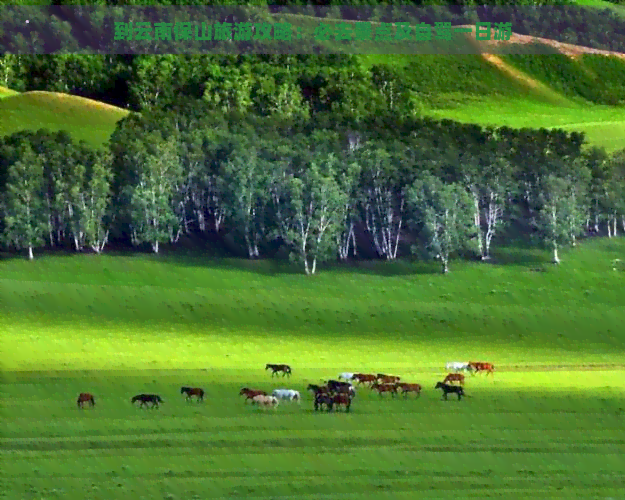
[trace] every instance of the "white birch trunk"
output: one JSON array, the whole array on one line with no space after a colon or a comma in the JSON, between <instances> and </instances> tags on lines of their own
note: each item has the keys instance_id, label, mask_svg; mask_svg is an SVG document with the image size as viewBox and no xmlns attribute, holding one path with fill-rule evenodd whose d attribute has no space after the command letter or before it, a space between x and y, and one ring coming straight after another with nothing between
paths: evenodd
<instances>
[{"instance_id":1,"label":"white birch trunk","mask_svg":"<svg viewBox=\"0 0 625 500\"><path fill-rule=\"evenodd\" d=\"M553 245L553 263L555 264L559 264L560 262L560 260L558 254L558 248L557 243L554 242Z\"/></svg>"},{"instance_id":2,"label":"white birch trunk","mask_svg":"<svg viewBox=\"0 0 625 500\"><path fill-rule=\"evenodd\" d=\"M474 207L474 217L473 217L475 229L476 229L478 242L478 250L483 261L486 257L486 254L484 246L483 238L483 234L481 224L481 220L480 201L477 189L475 186L471 186L470 190L473 197Z\"/></svg>"},{"instance_id":3,"label":"white birch trunk","mask_svg":"<svg viewBox=\"0 0 625 500\"><path fill-rule=\"evenodd\" d=\"M29 260L33 260L34 258L33 251L33 247L29 245L28 248L28 258Z\"/></svg>"}]
</instances>

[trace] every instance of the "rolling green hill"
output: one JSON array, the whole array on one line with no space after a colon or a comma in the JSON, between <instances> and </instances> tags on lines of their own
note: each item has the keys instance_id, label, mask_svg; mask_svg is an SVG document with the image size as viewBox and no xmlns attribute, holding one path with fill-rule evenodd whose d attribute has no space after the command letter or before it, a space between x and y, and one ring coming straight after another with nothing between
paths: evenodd
<instances>
[{"instance_id":1,"label":"rolling green hill","mask_svg":"<svg viewBox=\"0 0 625 500\"><path fill-rule=\"evenodd\" d=\"M18 93L12 90L5 87L0 86L0 98L11 96L18 94Z\"/></svg>"},{"instance_id":2,"label":"rolling green hill","mask_svg":"<svg viewBox=\"0 0 625 500\"><path fill-rule=\"evenodd\" d=\"M49 92L27 92L19 94L8 95L0 100L0 135L6 135L23 130L35 130L46 128L55 131L65 130L77 140L84 140L88 143L97 146L107 141L115 126L116 122L127 115L128 111L104 103L65 94Z\"/></svg>"},{"instance_id":3,"label":"rolling green hill","mask_svg":"<svg viewBox=\"0 0 625 500\"><path fill-rule=\"evenodd\" d=\"M588 50L581 47L558 45L558 50L569 51L571 55L544 56L490 55L410 55L411 45L403 46L401 54L385 54L398 46L377 43L371 47L372 53L358 55L364 68L383 63L401 69L405 84L409 86L416 112L423 115L485 125L517 127L548 128L560 127L568 130L585 132L590 144L604 147L609 151L625 148L625 58L594 55L579 55ZM0 88L0 135L22 130L34 130L44 127L54 130L66 130L76 138L86 140L92 144L100 144L107 140L119 119L127 115L126 110L84 99L56 93L32 92L11 95L11 90ZM293 24L301 25L305 31L313 30L319 19L301 15L280 15ZM349 51L349 47L341 43L334 43L336 50ZM474 37L466 35L466 43L475 45ZM330 23L339 21L326 19Z\"/></svg>"}]
</instances>

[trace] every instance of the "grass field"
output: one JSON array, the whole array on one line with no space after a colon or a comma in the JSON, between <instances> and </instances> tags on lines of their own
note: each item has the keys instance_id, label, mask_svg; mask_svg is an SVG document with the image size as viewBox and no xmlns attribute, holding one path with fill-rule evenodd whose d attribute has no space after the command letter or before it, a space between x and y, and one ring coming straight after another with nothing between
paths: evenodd
<instances>
[{"instance_id":1,"label":"grass field","mask_svg":"<svg viewBox=\"0 0 625 500\"><path fill-rule=\"evenodd\" d=\"M11 96L13 95L17 95L18 93L12 90L2 86L0 86L0 98Z\"/></svg>"},{"instance_id":2,"label":"grass field","mask_svg":"<svg viewBox=\"0 0 625 500\"><path fill-rule=\"evenodd\" d=\"M621 498L625 493L625 412L623 372L625 365L625 275L611 268L613 258L625 258L625 239L587 241L580 248L564 253L560 267L549 266L548 255L536 250L499 249L496 264L453 263L450 276L438 275L428 263L362 264L359 269L328 269L311 278L267 262L237 262L190 256L45 256L30 262L20 259L0 259L0 331L2 335L2 417L0 488L6 499L80 499L351 498ZM237 394L242 385L267 389L289 387L303 391L307 383L335 377L340 371L388 372L425 386L420 400L385 400L361 389L349 414L314 414L309 394L299 407L284 402L276 411L246 407ZM496 375L468 377L466 400L442 402L432 386L443 377L444 362L471 359L494 362ZM141 392L158 392L166 401L159 410L132 409L129 397ZM178 391L181 385L203 386L209 395L203 404L186 403ZM262 369L267 362L292 364L293 380L274 380ZM96 394L96 408L77 410L74 399L83 390ZM548 272L529 271L544 265Z\"/></svg>"},{"instance_id":3,"label":"grass field","mask_svg":"<svg viewBox=\"0 0 625 500\"><path fill-rule=\"evenodd\" d=\"M54 131L64 130L69 132L76 140L83 140L95 146L99 146L108 140L115 127L116 122L126 116L128 111L96 101L79 97L58 93L37 91L7 96L0 100L0 136L7 135L23 130L37 130L44 128ZM0 96L4 92L0 88Z\"/></svg>"}]
</instances>

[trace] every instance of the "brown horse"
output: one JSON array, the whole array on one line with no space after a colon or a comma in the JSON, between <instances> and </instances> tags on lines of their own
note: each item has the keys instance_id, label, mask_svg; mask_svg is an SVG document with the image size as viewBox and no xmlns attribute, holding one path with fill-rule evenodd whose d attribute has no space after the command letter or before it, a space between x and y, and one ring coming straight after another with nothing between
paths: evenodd
<instances>
[{"instance_id":1,"label":"brown horse","mask_svg":"<svg viewBox=\"0 0 625 500\"><path fill-rule=\"evenodd\" d=\"M469 362L469 367L470 365L475 373L479 373L481 371L485 371L487 375L489 374L494 375L494 365L490 363L484 362Z\"/></svg>"},{"instance_id":2,"label":"brown horse","mask_svg":"<svg viewBox=\"0 0 625 500\"><path fill-rule=\"evenodd\" d=\"M79 408L83 408L84 403L87 402L89 403L91 407L95 406L95 400L93 395L89 393L80 393L77 400L77 405Z\"/></svg>"},{"instance_id":3,"label":"brown horse","mask_svg":"<svg viewBox=\"0 0 625 500\"><path fill-rule=\"evenodd\" d=\"M388 384L397 383L400 381L400 377L382 374L377 374L377 380L385 384Z\"/></svg>"},{"instance_id":4,"label":"brown horse","mask_svg":"<svg viewBox=\"0 0 625 500\"><path fill-rule=\"evenodd\" d=\"M203 398L205 393L203 389L199 388L181 387L181 394L186 393L186 397L188 401L192 396L196 396L198 402L203 400Z\"/></svg>"},{"instance_id":5,"label":"brown horse","mask_svg":"<svg viewBox=\"0 0 625 500\"><path fill-rule=\"evenodd\" d=\"M416 393L417 397L420 397L421 392L423 387L419 384L415 383L409 384L411 383L397 383L396 388L402 391L402 393L406 398L408 395L408 393L412 392Z\"/></svg>"},{"instance_id":6,"label":"brown horse","mask_svg":"<svg viewBox=\"0 0 625 500\"><path fill-rule=\"evenodd\" d=\"M460 385L464 385L465 380L465 376L463 374L457 373L449 373L445 378L443 382L444 383L455 381L459 382Z\"/></svg>"},{"instance_id":7,"label":"brown horse","mask_svg":"<svg viewBox=\"0 0 625 500\"><path fill-rule=\"evenodd\" d=\"M341 406L345 406L345 413L349 412L351 407L352 399L349 394L343 393L339 393L332 396L332 400L334 405Z\"/></svg>"},{"instance_id":8,"label":"brown horse","mask_svg":"<svg viewBox=\"0 0 625 500\"><path fill-rule=\"evenodd\" d=\"M289 365L283 364L266 364L266 366L265 370L271 369L272 371L272 377L281 372L283 377L286 375L290 377L291 375L291 368Z\"/></svg>"},{"instance_id":9,"label":"brown horse","mask_svg":"<svg viewBox=\"0 0 625 500\"><path fill-rule=\"evenodd\" d=\"M394 397L395 397L397 393L397 386L393 384L380 384L376 382L376 383L372 384L371 389L372 390L376 390L379 392L380 398L384 392L390 392L393 398Z\"/></svg>"},{"instance_id":10,"label":"brown horse","mask_svg":"<svg viewBox=\"0 0 625 500\"><path fill-rule=\"evenodd\" d=\"M364 383L367 384L373 384L376 380L376 376L372 374L363 374L357 373L359 374L354 374L353 379L357 381L359 385Z\"/></svg>"},{"instance_id":11,"label":"brown horse","mask_svg":"<svg viewBox=\"0 0 625 500\"><path fill-rule=\"evenodd\" d=\"M245 395L246 397L245 402L247 403L248 400L253 400L254 397L260 395L266 396L268 395L265 391L259 390L254 390L247 388L242 388L239 394L240 395Z\"/></svg>"}]
</instances>

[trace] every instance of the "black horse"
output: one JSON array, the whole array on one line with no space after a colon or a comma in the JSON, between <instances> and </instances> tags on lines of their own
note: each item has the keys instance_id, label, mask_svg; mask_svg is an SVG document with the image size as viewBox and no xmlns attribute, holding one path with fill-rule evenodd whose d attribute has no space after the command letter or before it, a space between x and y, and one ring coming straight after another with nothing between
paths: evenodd
<instances>
[{"instance_id":1,"label":"black horse","mask_svg":"<svg viewBox=\"0 0 625 500\"><path fill-rule=\"evenodd\" d=\"M147 403L152 403L152 408L158 408L160 403L164 402L159 395L153 394L140 394L135 396L130 400L133 405L136 401L140 401L141 403L140 407L147 406Z\"/></svg>"},{"instance_id":2,"label":"black horse","mask_svg":"<svg viewBox=\"0 0 625 500\"><path fill-rule=\"evenodd\" d=\"M464 390L461 386L457 386L446 384L442 382L438 382L435 387L435 389L440 389L444 392L442 398L446 400L448 399L448 393L456 393L458 397L458 400L461 400L461 397L465 395Z\"/></svg>"},{"instance_id":3,"label":"black horse","mask_svg":"<svg viewBox=\"0 0 625 500\"><path fill-rule=\"evenodd\" d=\"M272 377L276 375L281 372L283 377L286 376L291 376L292 371L290 366L285 364L266 364L266 366L265 370L271 369L272 371Z\"/></svg>"},{"instance_id":4,"label":"black horse","mask_svg":"<svg viewBox=\"0 0 625 500\"><path fill-rule=\"evenodd\" d=\"M326 382L327 386L331 392L336 393L342 393L347 394L351 397L355 397L355 390L350 382L342 382L334 380L330 380Z\"/></svg>"},{"instance_id":5,"label":"black horse","mask_svg":"<svg viewBox=\"0 0 625 500\"><path fill-rule=\"evenodd\" d=\"M188 400L193 396L197 396L197 401L203 401L203 398L205 393L203 389L199 388L183 387L181 387L181 394L186 393L187 399Z\"/></svg>"},{"instance_id":6,"label":"black horse","mask_svg":"<svg viewBox=\"0 0 625 500\"><path fill-rule=\"evenodd\" d=\"M315 411L322 410L324 404L328 412L332 411L335 405L338 406L345 406L345 411L349 412L353 398L346 392L333 394L321 393L316 394L314 402L314 407Z\"/></svg>"}]
</instances>

